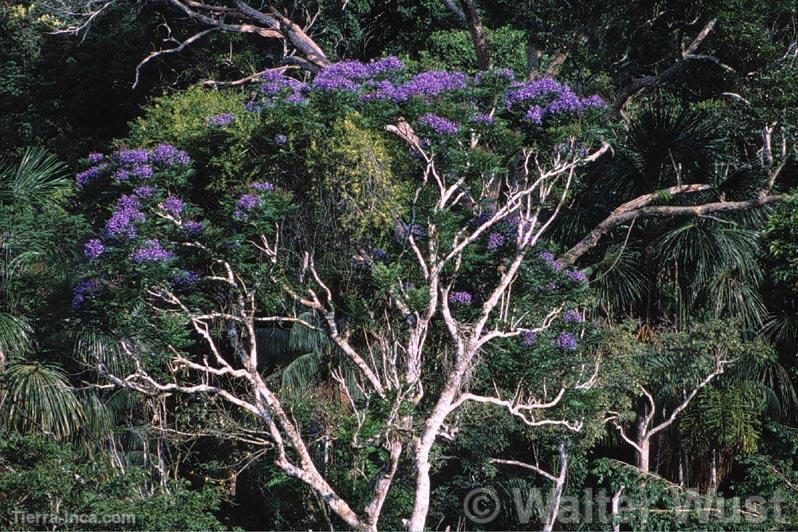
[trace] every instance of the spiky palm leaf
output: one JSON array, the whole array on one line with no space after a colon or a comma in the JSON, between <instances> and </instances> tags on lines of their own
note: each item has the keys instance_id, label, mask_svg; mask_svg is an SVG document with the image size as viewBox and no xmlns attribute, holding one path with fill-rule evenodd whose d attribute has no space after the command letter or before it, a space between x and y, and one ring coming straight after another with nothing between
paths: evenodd
<instances>
[{"instance_id":1,"label":"spiky palm leaf","mask_svg":"<svg viewBox=\"0 0 798 532\"><path fill-rule=\"evenodd\" d=\"M123 375L133 369L133 362L120 346L120 338L98 330L87 329L78 331L75 343L75 354L77 358L92 367L101 362L112 374Z\"/></svg>"},{"instance_id":2,"label":"spiky palm leaf","mask_svg":"<svg viewBox=\"0 0 798 532\"><path fill-rule=\"evenodd\" d=\"M24 352L29 348L31 341L32 330L29 324L24 318L8 313L0 312L0 365L13 356L18 355Z\"/></svg>"},{"instance_id":3,"label":"spiky palm leaf","mask_svg":"<svg viewBox=\"0 0 798 532\"><path fill-rule=\"evenodd\" d=\"M58 206L64 195L71 185L70 181L67 177L67 167L53 155L43 148L27 148L24 153L21 160L15 164L4 161L0 167L0 206L13 204L18 207L46 210Z\"/></svg>"},{"instance_id":4,"label":"spiky palm leaf","mask_svg":"<svg viewBox=\"0 0 798 532\"><path fill-rule=\"evenodd\" d=\"M68 383L66 376L59 368L34 362L13 362L8 364L2 376L2 389L0 389L0 418L5 425L18 430L42 433L59 438L63 438L73 433L84 425L86 418L83 407L74 394Z\"/></svg>"},{"instance_id":5,"label":"spiky palm leaf","mask_svg":"<svg viewBox=\"0 0 798 532\"><path fill-rule=\"evenodd\" d=\"M604 308L608 310L628 310L639 303L644 299L648 286L647 268L642 259L640 250L633 246L625 246L618 244L608 248L602 261L595 267L596 275L591 284L595 288L599 303Z\"/></svg>"},{"instance_id":6,"label":"spiky palm leaf","mask_svg":"<svg viewBox=\"0 0 798 532\"><path fill-rule=\"evenodd\" d=\"M616 169L611 180L616 193L622 198L628 198L677 184L677 174L681 175L682 183L706 181L706 176L712 173L713 167L722 157L723 132L702 112L686 109L679 109L664 105L646 107L632 119L627 133L621 141L615 161Z\"/></svg>"}]
</instances>

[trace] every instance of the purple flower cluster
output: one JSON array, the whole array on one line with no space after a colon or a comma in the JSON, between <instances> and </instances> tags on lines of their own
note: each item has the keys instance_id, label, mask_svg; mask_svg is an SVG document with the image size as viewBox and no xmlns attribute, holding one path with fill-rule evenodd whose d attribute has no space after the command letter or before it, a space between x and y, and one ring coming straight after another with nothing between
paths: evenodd
<instances>
[{"instance_id":1,"label":"purple flower cluster","mask_svg":"<svg viewBox=\"0 0 798 532\"><path fill-rule=\"evenodd\" d=\"M175 254L163 248L160 242L156 239L149 239L144 244L134 251L130 259L137 263L150 262L162 262L173 258Z\"/></svg>"},{"instance_id":2,"label":"purple flower cluster","mask_svg":"<svg viewBox=\"0 0 798 532\"><path fill-rule=\"evenodd\" d=\"M99 176L102 170L102 166L94 166L76 174L75 182L78 187L82 187L90 181L93 180Z\"/></svg>"},{"instance_id":3,"label":"purple flower cluster","mask_svg":"<svg viewBox=\"0 0 798 532\"><path fill-rule=\"evenodd\" d=\"M266 98L266 102L252 102L246 106L247 110L254 112L260 111L263 106L269 106L275 104L285 96L285 101L289 103L301 103L305 101L305 94L308 89L308 85L291 78L286 77L282 71L268 71L263 74L263 83L261 86L261 91Z\"/></svg>"},{"instance_id":4,"label":"purple flower cluster","mask_svg":"<svg viewBox=\"0 0 798 532\"><path fill-rule=\"evenodd\" d=\"M204 230L205 226L203 222L192 220L188 220L183 223L183 227L187 234L194 236L199 235Z\"/></svg>"},{"instance_id":5,"label":"purple flower cluster","mask_svg":"<svg viewBox=\"0 0 798 532\"><path fill-rule=\"evenodd\" d=\"M154 186L145 185L144 186L140 186L134 189L133 192L134 195L140 198L149 198L154 195L156 190Z\"/></svg>"},{"instance_id":6,"label":"purple flower cluster","mask_svg":"<svg viewBox=\"0 0 798 532\"><path fill-rule=\"evenodd\" d=\"M493 123L493 117L489 114L478 114L472 117L472 121L481 124L485 125L489 125Z\"/></svg>"},{"instance_id":7,"label":"purple flower cluster","mask_svg":"<svg viewBox=\"0 0 798 532\"><path fill-rule=\"evenodd\" d=\"M101 176L107 168L110 172L110 177L117 182L127 181L133 176L146 179L153 176L153 164L160 164L168 166L179 165L189 165L191 161L187 153L179 150L168 144L160 144L151 151L144 149L122 149L115 152L108 162L102 162L81 172L76 175L76 185L81 188L91 181ZM105 157L99 153L91 153L88 157L89 161L94 163L102 161Z\"/></svg>"},{"instance_id":8,"label":"purple flower cluster","mask_svg":"<svg viewBox=\"0 0 798 532\"><path fill-rule=\"evenodd\" d=\"M562 266L560 262L555 260L554 256L550 251L544 251L539 254L539 258L548 264L553 270L557 272L561 270Z\"/></svg>"},{"instance_id":9,"label":"purple flower cluster","mask_svg":"<svg viewBox=\"0 0 798 532\"><path fill-rule=\"evenodd\" d=\"M241 221L247 221L249 217L246 211L253 209L261 205L262 201L260 197L254 194L244 194L239 199L236 204L237 209L233 213L234 219Z\"/></svg>"},{"instance_id":10,"label":"purple flower cluster","mask_svg":"<svg viewBox=\"0 0 798 532\"><path fill-rule=\"evenodd\" d=\"M362 95L363 100L388 99L397 102L403 102L417 96L431 98L446 92L464 89L467 83L467 75L460 72L428 71L416 74L409 81L396 85L386 80L376 84L371 84L372 90Z\"/></svg>"},{"instance_id":11,"label":"purple flower cluster","mask_svg":"<svg viewBox=\"0 0 798 532\"><path fill-rule=\"evenodd\" d=\"M134 224L145 221L144 213L140 211L140 204L139 200L136 196L124 195L119 199L111 216L106 222L105 229L106 233L111 236L117 236L124 235L131 239L135 239L137 235L136 229Z\"/></svg>"},{"instance_id":12,"label":"purple flower cluster","mask_svg":"<svg viewBox=\"0 0 798 532\"><path fill-rule=\"evenodd\" d=\"M150 154L148 150L144 149L123 149L116 152L116 157L119 162L124 165L142 165L147 164L150 160Z\"/></svg>"},{"instance_id":13,"label":"purple flower cluster","mask_svg":"<svg viewBox=\"0 0 798 532\"><path fill-rule=\"evenodd\" d=\"M235 118L232 113L224 113L216 115L210 116L207 120L209 126L216 127L223 127L228 125L233 122Z\"/></svg>"},{"instance_id":14,"label":"purple flower cluster","mask_svg":"<svg viewBox=\"0 0 798 532\"><path fill-rule=\"evenodd\" d=\"M184 202L179 198L175 196L170 195L160 204L160 208L164 211L173 216L177 217L181 214L184 207Z\"/></svg>"},{"instance_id":15,"label":"purple flower cluster","mask_svg":"<svg viewBox=\"0 0 798 532\"><path fill-rule=\"evenodd\" d=\"M250 184L250 188L255 190L262 191L274 191L274 184L267 182L254 182Z\"/></svg>"},{"instance_id":16,"label":"purple flower cluster","mask_svg":"<svg viewBox=\"0 0 798 532\"><path fill-rule=\"evenodd\" d=\"M572 351L577 349L577 342L575 338L572 334L565 332L561 332L557 339L557 344L561 349L568 350Z\"/></svg>"},{"instance_id":17,"label":"purple flower cluster","mask_svg":"<svg viewBox=\"0 0 798 532\"><path fill-rule=\"evenodd\" d=\"M573 322L580 323L584 322L584 318L579 311L574 309L570 309L564 314L563 319L564 322Z\"/></svg>"},{"instance_id":18,"label":"purple flower cluster","mask_svg":"<svg viewBox=\"0 0 798 532\"><path fill-rule=\"evenodd\" d=\"M276 134L273 139L276 144L280 145L284 145L287 143L288 139L286 135L282 134Z\"/></svg>"},{"instance_id":19,"label":"purple flower cluster","mask_svg":"<svg viewBox=\"0 0 798 532\"><path fill-rule=\"evenodd\" d=\"M153 173L152 167L148 164L142 164L134 166L131 173L138 177L144 178L148 178L152 177Z\"/></svg>"},{"instance_id":20,"label":"purple flower cluster","mask_svg":"<svg viewBox=\"0 0 798 532\"><path fill-rule=\"evenodd\" d=\"M239 209L250 210L260 205L262 200L259 196L252 194L245 194L240 197L236 204Z\"/></svg>"},{"instance_id":21,"label":"purple flower cluster","mask_svg":"<svg viewBox=\"0 0 798 532\"><path fill-rule=\"evenodd\" d=\"M154 148L151 153L152 161L156 163L160 163L169 166L180 165L185 166L191 163L191 159L185 151L180 150L169 144L165 143L161 143Z\"/></svg>"},{"instance_id":22,"label":"purple flower cluster","mask_svg":"<svg viewBox=\"0 0 798 532\"><path fill-rule=\"evenodd\" d=\"M465 291L459 291L457 292L452 292L448 297L448 302L452 304L465 305L470 305L472 301L472 296L469 292Z\"/></svg>"},{"instance_id":23,"label":"purple flower cluster","mask_svg":"<svg viewBox=\"0 0 798 532\"><path fill-rule=\"evenodd\" d=\"M194 285L200 281L200 277L197 273L190 271L182 271L177 274L173 276L171 280L171 284L176 287L185 287Z\"/></svg>"},{"instance_id":24,"label":"purple flower cluster","mask_svg":"<svg viewBox=\"0 0 798 532\"><path fill-rule=\"evenodd\" d=\"M99 283L97 279L88 279L78 283L73 290L73 294L72 305L74 309L79 309L88 297L96 296L99 292Z\"/></svg>"},{"instance_id":25,"label":"purple flower cluster","mask_svg":"<svg viewBox=\"0 0 798 532\"><path fill-rule=\"evenodd\" d=\"M95 238L87 241L84 245L84 256L89 259L92 260L96 259L101 256L104 252L105 248L101 240Z\"/></svg>"},{"instance_id":26,"label":"purple flower cluster","mask_svg":"<svg viewBox=\"0 0 798 532\"><path fill-rule=\"evenodd\" d=\"M118 182L127 181L130 177L130 173L131 172L126 169L122 168L122 169L117 170L112 176L114 180Z\"/></svg>"},{"instance_id":27,"label":"purple flower cluster","mask_svg":"<svg viewBox=\"0 0 798 532\"><path fill-rule=\"evenodd\" d=\"M541 124L547 116L558 114L579 114L590 108L597 108L604 107L605 103L600 97L596 95L585 98L578 97L567 84L561 84L550 78L546 78L523 83L514 83L505 96L505 106L509 111L519 106L526 107L525 119L536 124Z\"/></svg>"},{"instance_id":28,"label":"purple flower cluster","mask_svg":"<svg viewBox=\"0 0 798 532\"><path fill-rule=\"evenodd\" d=\"M373 81L374 77L399 71L404 67L397 57L390 56L370 63L364 63L357 61L345 61L333 64L320 71L312 83L314 87L325 91L336 90L357 91L363 83Z\"/></svg>"},{"instance_id":29,"label":"purple flower cluster","mask_svg":"<svg viewBox=\"0 0 798 532\"><path fill-rule=\"evenodd\" d=\"M443 93L464 89L467 82L467 75L461 72L431 71L415 74L409 81L397 87L393 99L397 101L405 101L415 96L433 97Z\"/></svg>"},{"instance_id":30,"label":"purple flower cluster","mask_svg":"<svg viewBox=\"0 0 798 532\"><path fill-rule=\"evenodd\" d=\"M480 85L484 80L505 79L513 82L515 78L514 72L510 69L506 68L499 68L501 69L496 69L477 73L474 78L474 84Z\"/></svg>"},{"instance_id":31,"label":"purple flower cluster","mask_svg":"<svg viewBox=\"0 0 798 532\"><path fill-rule=\"evenodd\" d=\"M429 113L422 116L418 119L419 124L426 126L430 128L440 135L455 135L459 130L458 125L444 118L434 114Z\"/></svg>"},{"instance_id":32,"label":"purple flower cluster","mask_svg":"<svg viewBox=\"0 0 798 532\"><path fill-rule=\"evenodd\" d=\"M487 246L489 250L494 251L498 250L505 242L506 238L503 234L496 232L492 232L488 238L488 242Z\"/></svg>"},{"instance_id":33,"label":"purple flower cluster","mask_svg":"<svg viewBox=\"0 0 798 532\"><path fill-rule=\"evenodd\" d=\"M568 269L565 273L568 278L572 281L577 282L583 282L587 280L587 277L585 273L579 270L575 269Z\"/></svg>"},{"instance_id":34,"label":"purple flower cluster","mask_svg":"<svg viewBox=\"0 0 798 532\"><path fill-rule=\"evenodd\" d=\"M537 333L534 331L525 331L522 336L523 338L523 342L525 346L529 347L535 344L537 339Z\"/></svg>"}]
</instances>

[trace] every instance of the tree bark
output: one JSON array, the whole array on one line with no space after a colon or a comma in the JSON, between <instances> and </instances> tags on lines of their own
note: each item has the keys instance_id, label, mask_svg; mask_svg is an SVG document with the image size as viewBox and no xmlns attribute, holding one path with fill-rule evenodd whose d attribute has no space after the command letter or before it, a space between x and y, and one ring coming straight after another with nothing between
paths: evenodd
<instances>
[{"instance_id":1,"label":"tree bark","mask_svg":"<svg viewBox=\"0 0 798 532\"><path fill-rule=\"evenodd\" d=\"M480 20L474 0L461 0L465 17L469 32L471 36L477 57L478 65L481 70L489 70L491 67L491 59L487 40L484 34L484 29Z\"/></svg>"},{"instance_id":2,"label":"tree bark","mask_svg":"<svg viewBox=\"0 0 798 532\"><path fill-rule=\"evenodd\" d=\"M560 470L552 491L552 497L546 521L543 528L543 532L551 532L557 519L558 514L567 475L568 465L568 457L564 443L560 443L559 449L560 461Z\"/></svg>"}]
</instances>

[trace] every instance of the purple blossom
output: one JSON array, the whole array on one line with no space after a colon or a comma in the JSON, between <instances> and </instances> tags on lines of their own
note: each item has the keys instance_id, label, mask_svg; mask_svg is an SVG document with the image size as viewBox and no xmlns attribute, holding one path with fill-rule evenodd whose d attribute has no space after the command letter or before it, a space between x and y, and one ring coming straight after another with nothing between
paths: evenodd
<instances>
[{"instance_id":1,"label":"purple blossom","mask_svg":"<svg viewBox=\"0 0 798 532\"><path fill-rule=\"evenodd\" d=\"M108 235L113 236L124 235L131 239L136 238L137 234L134 224L143 222L145 218L144 214L139 210L140 206L139 200L136 196L123 195L117 202L115 209L111 216L107 221L105 226L105 230Z\"/></svg>"},{"instance_id":2,"label":"purple blossom","mask_svg":"<svg viewBox=\"0 0 798 532\"><path fill-rule=\"evenodd\" d=\"M137 263L150 262L162 262L173 258L175 254L163 248L160 242L156 239L149 239L144 244L134 251L130 259Z\"/></svg>"},{"instance_id":3,"label":"purple blossom","mask_svg":"<svg viewBox=\"0 0 798 532\"><path fill-rule=\"evenodd\" d=\"M93 166L77 174L75 179L77 187L82 187L86 185L89 181L93 180L99 176L101 172L102 168L99 166Z\"/></svg>"},{"instance_id":4,"label":"purple blossom","mask_svg":"<svg viewBox=\"0 0 798 532\"><path fill-rule=\"evenodd\" d=\"M505 95L505 106L508 110L512 110L514 106L543 98L548 96L560 94L563 90L563 85L550 78L545 78L523 83L514 83Z\"/></svg>"},{"instance_id":5,"label":"purple blossom","mask_svg":"<svg viewBox=\"0 0 798 532\"><path fill-rule=\"evenodd\" d=\"M472 117L472 121L478 123L485 125L489 125L493 123L493 117L489 114L478 114Z\"/></svg>"},{"instance_id":6,"label":"purple blossom","mask_svg":"<svg viewBox=\"0 0 798 532\"><path fill-rule=\"evenodd\" d=\"M96 259L101 256L104 252L105 248L101 240L95 238L87 241L84 245L84 256L89 259L92 260Z\"/></svg>"},{"instance_id":7,"label":"purple blossom","mask_svg":"<svg viewBox=\"0 0 798 532\"><path fill-rule=\"evenodd\" d=\"M105 156L101 153L95 152L88 154L88 161L91 163L96 163L101 161L104 157Z\"/></svg>"},{"instance_id":8,"label":"purple blossom","mask_svg":"<svg viewBox=\"0 0 798 532\"><path fill-rule=\"evenodd\" d=\"M356 91L360 86L354 81L345 77L329 74L331 75L323 75L320 73L313 81L313 85L318 89L329 91L343 90L346 91Z\"/></svg>"},{"instance_id":9,"label":"purple blossom","mask_svg":"<svg viewBox=\"0 0 798 532\"><path fill-rule=\"evenodd\" d=\"M544 116L544 111L541 107L537 106L532 106L527 112L524 117L526 120L538 125L542 124Z\"/></svg>"},{"instance_id":10,"label":"purple blossom","mask_svg":"<svg viewBox=\"0 0 798 532\"><path fill-rule=\"evenodd\" d=\"M247 213L238 209L236 209L233 213L233 215L232 215L234 219L239 221L244 222L248 221L249 217Z\"/></svg>"},{"instance_id":11,"label":"purple blossom","mask_svg":"<svg viewBox=\"0 0 798 532\"><path fill-rule=\"evenodd\" d=\"M204 222L192 220L188 220L183 223L183 227L186 232L190 235L195 236L199 234L204 230L205 226Z\"/></svg>"},{"instance_id":12,"label":"purple blossom","mask_svg":"<svg viewBox=\"0 0 798 532\"><path fill-rule=\"evenodd\" d=\"M505 236L500 233L494 232L488 236L488 242L487 246L490 251L495 251L501 247L505 242Z\"/></svg>"},{"instance_id":13,"label":"purple blossom","mask_svg":"<svg viewBox=\"0 0 798 532\"><path fill-rule=\"evenodd\" d=\"M280 145L284 145L287 143L288 139L286 135L282 134L276 134L273 139L276 144Z\"/></svg>"},{"instance_id":14,"label":"purple blossom","mask_svg":"<svg viewBox=\"0 0 798 532\"><path fill-rule=\"evenodd\" d=\"M94 297L99 293L99 281L96 279L87 279L89 280L84 280L78 283L73 290L72 307L78 310L89 296Z\"/></svg>"},{"instance_id":15,"label":"purple blossom","mask_svg":"<svg viewBox=\"0 0 798 532\"><path fill-rule=\"evenodd\" d=\"M130 176L130 172L128 170L124 169L119 169L113 174L112 178L118 182L124 181L128 180Z\"/></svg>"},{"instance_id":16,"label":"purple blossom","mask_svg":"<svg viewBox=\"0 0 798 532\"><path fill-rule=\"evenodd\" d=\"M262 201L260 197L256 195L252 194L245 194L237 201L236 206L240 209L246 210L250 210L260 205Z\"/></svg>"},{"instance_id":17,"label":"purple blossom","mask_svg":"<svg viewBox=\"0 0 798 532\"><path fill-rule=\"evenodd\" d=\"M138 165L134 166L132 170L132 174L142 178L148 178L152 177L153 171L151 166L147 164Z\"/></svg>"},{"instance_id":18,"label":"purple blossom","mask_svg":"<svg viewBox=\"0 0 798 532\"><path fill-rule=\"evenodd\" d=\"M574 269L570 269L565 272L567 277L571 280L575 282L583 282L587 280L587 277L585 273L579 270Z\"/></svg>"},{"instance_id":19,"label":"purple blossom","mask_svg":"<svg viewBox=\"0 0 798 532\"><path fill-rule=\"evenodd\" d=\"M554 256L551 252L547 251L543 251L539 254L539 258L546 262L550 264L554 262Z\"/></svg>"},{"instance_id":20,"label":"purple blossom","mask_svg":"<svg viewBox=\"0 0 798 532\"><path fill-rule=\"evenodd\" d=\"M577 342L575 338L572 334L565 332L561 332L557 339L557 343L559 347L563 349L572 351L577 349Z\"/></svg>"},{"instance_id":21,"label":"purple blossom","mask_svg":"<svg viewBox=\"0 0 798 532\"><path fill-rule=\"evenodd\" d=\"M153 196L156 190L154 186L147 185L137 187L133 190L133 194L138 197L143 198L149 198Z\"/></svg>"},{"instance_id":22,"label":"purple blossom","mask_svg":"<svg viewBox=\"0 0 798 532\"><path fill-rule=\"evenodd\" d=\"M582 315L579 311L574 309L570 309L564 314L563 319L564 322L575 322L580 323L585 321Z\"/></svg>"},{"instance_id":23,"label":"purple blossom","mask_svg":"<svg viewBox=\"0 0 798 532\"><path fill-rule=\"evenodd\" d=\"M185 151L179 150L170 144L165 143L161 143L152 150L152 158L153 162L165 164L169 166L176 165L187 165L191 163L191 159Z\"/></svg>"},{"instance_id":24,"label":"purple blossom","mask_svg":"<svg viewBox=\"0 0 798 532\"><path fill-rule=\"evenodd\" d=\"M601 96L597 95L593 95L583 100L583 105L586 107L603 108L607 105L605 101Z\"/></svg>"},{"instance_id":25,"label":"purple blossom","mask_svg":"<svg viewBox=\"0 0 798 532\"><path fill-rule=\"evenodd\" d=\"M458 90L465 88L467 80L467 76L460 72L430 71L417 74L408 81L395 89L392 95L392 99L399 102L408 100L415 96L432 97L436 96L442 93Z\"/></svg>"},{"instance_id":26,"label":"purple blossom","mask_svg":"<svg viewBox=\"0 0 798 532\"><path fill-rule=\"evenodd\" d=\"M418 119L419 123L431 128L437 133L441 135L451 135L455 134L459 131L459 127L454 123L444 118L434 114L425 114Z\"/></svg>"},{"instance_id":27,"label":"purple blossom","mask_svg":"<svg viewBox=\"0 0 798 532\"><path fill-rule=\"evenodd\" d=\"M402 70L404 66L400 59L395 56L389 56L367 64L367 70L369 75L372 76L389 72L396 72Z\"/></svg>"},{"instance_id":28,"label":"purple blossom","mask_svg":"<svg viewBox=\"0 0 798 532\"><path fill-rule=\"evenodd\" d=\"M174 216L180 216L184 207L184 202L179 198L175 196L170 195L160 204L160 208L164 211Z\"/></svg>"},{"instance_id":29,"label":"purple blossom","mask_svg":"<svg viewBox=\"0 0 798 532\"><path fill-rule=\"evenodd\" d=\"M524 345L528 347L534 345L537 339L537 333L534 331L525 331L523 334L523 341Z\"/></svg>"},{"instance_id":30,"label":"purple blossom","mask_svg":"<svg viewBox=\"0 0 798 532\"><path fill-rule=\"evenodd\" d=\"M210 126L219 127L223 127L228 125L233 122L235 118L232 113L224 113L216 115L211 116L206 120Z\"/></svg>"},{"instance_id":31,"label":"purple blossom","mask_svg":"<svg viewBox=\"0 0 798 532\"><path fill-rule=\"evenodd\" d=\"M481 84L483 80L488 79L506 79L510 81L514 81L515 77L514 73L511 69L505 68L501 68L492 70L480 72L475 75L474 81L477 85Z\"/></svg>"},{"instance_id":32,"label":"purple blossom","mask_svg":"<svg viewBox=\"0 0 798 532\"><path fill-rule=\"evenodd\" d=\"M457 292L453 292L449 294L448 299L449 303L461 305L470 305L472 301L472 296L469 292L465 291L459 291Z\"/></svg>"},{"instance_id":33,"label":"purple blossom","mask_svg":"<svg viewBox=\"0 0 798 532\"><path fill-rule=\"evenodd\" d=\"M145 149L122 149L115 154L121 164L130 165L143 165L149 162L150 157L149 152Z\"/></svg>"},{"instance_id":34,"label":"purple blossom","mask_svg":"<svg viewBox=\"0 0 798 532\"><path fill-rule=\"evenodd\" d=\"M555 260L554 255L548 251L544 251L539 254L540 258L545 262L556 272L560 271L563 265L558 261Z\"/></svg>"},{"instance_id":35,"label":"purple blossom","mask_svg":"<svg viewBox=\"0 0 798 532\"><path fill-rule=\"evenodd\" d=\"M274 191L274 184L267 182L254 182L250 184L250 188L255 190L262 191Z\"/></svg>"},{"instance_id":36,"label":"purple blossom","mask_svg":"<svg viewBox=\"0 0 798 532\"><path fill-rule=\"evenodd\" d=\"M261 87L261 91L268 98L265 103L252 102L252 105L245 106L248 111L254 112L258 112L266 105L272 105L277 102L281 94L290 91L290 96L285 100L291 103L301 103L304 99L304 94L307 90L307 85L291 78L285 77L282 71L268 71L263 74L264 82Z\"/></svg>"},{"instance_id":37,"label":"purple blossom","mask_svg":"<svg viewBox=\"0 0 798 532\"><path fill-rule=\"evenodd\" d=\"M524 83L514 83L505 95L505 106L509 111L517 107L530 105L524 116L525 120L540 125L547 116L558 114L579 114L590 108L604 107L606 105L602 98L596 95L583 99L576 95L568 85L559 83L549 78L545 78Z\"/></svg>"},{"instance_id":38,"label":"purple blossom","mask_svg":"<svg viewBox=\"0 0 798 532\"><path fill-rule=\"evenodd\" d=\"M344 61L333 64L320 71L312 82L313 86L319 89L328 91L335 90L355 91L372 81L372 77L401 70L403 66L398 58L391 56L368 63L364 63L357 61Z\"/></svg>"},{"instance_id":39,"label":"purple blossom","mask_svg":"<svg viewBox=\"0 0 798 532\"><path fill-rule=\"evenodd\" d=\"M182 271L177 274L173 276L171 280L171 284L176 287L185 287L194 285L200 281L200 277L197 273L190 271Z\"/></svg>"}]
</instances>

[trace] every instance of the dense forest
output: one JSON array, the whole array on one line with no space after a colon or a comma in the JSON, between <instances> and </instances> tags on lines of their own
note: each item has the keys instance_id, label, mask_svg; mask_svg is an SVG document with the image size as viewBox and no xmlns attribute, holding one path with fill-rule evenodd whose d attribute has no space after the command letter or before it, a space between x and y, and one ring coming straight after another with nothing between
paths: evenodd
<instances>
[{"instance_id":1,"label":"dense forest","mask_svg":"<svg viewBox=\"0 0 798 532\"><path fill-rule=\"evenodd\" d=\"M795 0L4 0L0 2L0 455L0 528L16 530L310 530L788 530L798 528L798 10Z\"/></svg>"}]
</instances>

